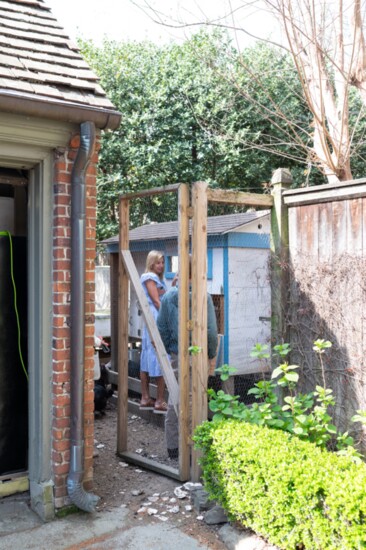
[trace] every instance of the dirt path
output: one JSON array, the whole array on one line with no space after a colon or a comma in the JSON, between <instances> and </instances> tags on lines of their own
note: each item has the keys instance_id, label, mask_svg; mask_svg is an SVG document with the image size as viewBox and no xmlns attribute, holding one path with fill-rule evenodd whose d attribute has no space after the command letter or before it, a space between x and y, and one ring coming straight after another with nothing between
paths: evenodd
<instances>
[{"instance_id":1,"label":"dirt path","mask_svg":"<svg viewBox=\"0 0 366 550\"><path fill-rule=\"evenodd\" d=\"M218 538L218 529L222 526L212 527L206 525L192 506L189 496L181 499L175 495L174 490L182 484L179 482L133 465L128 465L116 455L116 438L117 416L116 405L111 399L104 415L95 417L95 450L97 454L94 463L94 492L101 498L97 509L106 510L121 507L127 507L136 517L136 521L143 521L170 522L177 526L183 531L192 536L212 550L225 550L226 546ZM160 422L160 427L146 421L135 415L129 415L128 426L128 432L129 450L137 451L143 456L152 458L177 468L177 463L167 458L164 440L163 415Z\"/></svg>"}]
</instances>

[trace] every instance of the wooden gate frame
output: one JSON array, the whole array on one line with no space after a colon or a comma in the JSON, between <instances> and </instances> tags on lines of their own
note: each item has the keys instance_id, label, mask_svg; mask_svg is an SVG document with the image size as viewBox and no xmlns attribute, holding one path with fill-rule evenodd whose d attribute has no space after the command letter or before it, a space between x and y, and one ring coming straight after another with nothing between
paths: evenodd
<instances>
[{"instance_id":1,"label":"wooden gate frame","mask_svg":"<svg viewBox=\"0 0 366 550\"><path fill-rule=\"evenodd\" d=\"M177 479L199 481L202 473L199 464L200 452L192 446L192 435L196 427L207 419L207 256L207 211L209 203L213 203L271 209L271 251L282 263L288 258L288 232L287 211L282 196L289 183L287 170L277 169L272 178L273 190L271 195L267 195L228 190L212 189L204 182L196 182L191 187L187 184L177 184L124 195L120 198L119 265L118 321L118 389L117 454L128 461ZM129 201L135 198L160 194L168 192L178 192L178 217L179 229L178 236L179 274L179 388L178 392L159 333L149 320L148 306L143 308L149 331L154 340L168 388L178 402L179 440L179 471L127 451L128 377L128 292L129 277L136 286L138 281L129 249ZM283 305L276 299L272 304L272 338L279 342L284 333ZM280 266L272 272L271 289L281 290L281 296L285 294L286 281ZM192 292L191 319L189 319L189 222L192 218ZM190 331L192 345L199 345L201 353L191 356L192 372L192 415L190 424L189 405L190 385L189 362ZM142 306L145 296L140 293L139 299ZM275 294L272 290L272 299Z\"/></svg>"}]
</instances>

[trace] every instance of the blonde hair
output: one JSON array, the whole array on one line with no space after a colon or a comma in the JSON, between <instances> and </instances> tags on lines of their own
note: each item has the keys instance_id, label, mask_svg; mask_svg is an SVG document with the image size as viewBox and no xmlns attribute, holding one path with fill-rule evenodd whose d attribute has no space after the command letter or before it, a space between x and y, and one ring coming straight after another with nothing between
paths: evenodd
<instances>
[{"instance_id":1,"label":"blonde hair","mask_svg":"<svg viewBox=\"0 0 366 550\"><path fill-rule=\"evenodd\" d=\"M164 259L164 253L163 253L159 251L153 250L149 252L147 256L146 261L145 273L150 272L151 272L153 267L160 259ZM163 272L159 276L160 280L163 280L164 276Z\"/></svg>"}]
</instances>

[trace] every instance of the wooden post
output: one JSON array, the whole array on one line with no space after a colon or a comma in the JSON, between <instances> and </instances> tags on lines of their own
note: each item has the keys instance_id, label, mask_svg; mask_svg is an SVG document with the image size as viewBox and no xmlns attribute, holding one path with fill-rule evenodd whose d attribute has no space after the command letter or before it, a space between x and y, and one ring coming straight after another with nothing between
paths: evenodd
<instances>
[{"instance_id":1,"label":"wooden post","mask_svg":"<svg viewBox=\"0 0 366 550\"><path fill-rule=\"evenodd\" d=\"M129 278L122 257L121 250L129 250L129 200L122 198L119 205L119 286L118 309L118 386L117 433L117 454L127 451L127 432L128 410L128 328L128 302Z\"/></svg>"},{"instance_id":2,"label":"wooden post","mask_svg":"<svg viewBox=\"0 0 366 550\"><path fill-rule=\"evenodd\" d=\"M179 228L178 245L179 267L179 283L178 287L179 295L179 337L178 354L179 378L179 468L182 481L190 478L190 436L189 432L190 420L190 404L189 400L190 386L189 357L189 258L189 208L190 204L189 187L187 184L183 184L179 187L178 196L178 220Z\"/></svg>"},{"instance_id":3,"label":"wooden post","mask_svg":"<svg viewBox=\"0 0 366 550\"><path fill-rule=\"evenodd\" d=\"M192 192L193 218L192 223L192 309L191 313L193 326L192 339L192 345L200 346L201 352L192 355L192 434L197 425L207 419L207 385L208 371L207 358L208 354L207 345L207 183L197 182L193 185ZM195 482L199 481L201 474L201 469L198 463L200 452L192 448L191 480Z\"/></svg>"},{"instance_id":4,"label":"wooden post","mask_svg":"<svg viewBox=\"0 0 366 550\"><path fill-rule=\"evenodd\" d=\"M279 169L274 172L271 182L273 186L272 194L274 201L273 207L271 213L271 254L272 258L271 275L271 293L272 311L271 336L272 344L278 344L286 342L287 330L285 312L287 309L289 285L289 244L288 221L288 210L283 201L283 190L289 188L293 180L290 172L285 169Z\"/></svg>"}]
</instances>

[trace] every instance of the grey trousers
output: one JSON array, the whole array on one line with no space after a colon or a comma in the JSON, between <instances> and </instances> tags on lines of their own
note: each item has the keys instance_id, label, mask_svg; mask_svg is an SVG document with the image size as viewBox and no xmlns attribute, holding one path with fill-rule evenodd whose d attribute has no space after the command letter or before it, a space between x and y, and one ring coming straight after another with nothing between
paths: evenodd
<instances>
[{"instance_id":1,"label":"grey trousers","mask_svg":"<svg viewBox=\"0 0 366 550\"><path fill-rule=\"evenodd\" d=\"M178 449L179 445L179 433L178 418L173 405L170 400L170 396L169 396L166 416L165 417L165 437L167 449ZM178 381L178 356L173 353L170 354L171 360L171 365L174 373Z\"/></svg>"}]
</instances>

